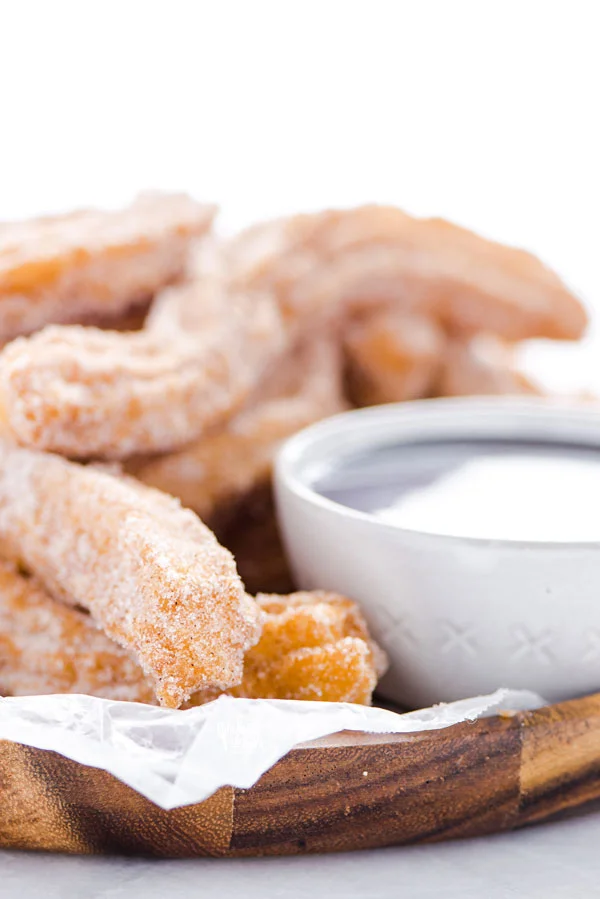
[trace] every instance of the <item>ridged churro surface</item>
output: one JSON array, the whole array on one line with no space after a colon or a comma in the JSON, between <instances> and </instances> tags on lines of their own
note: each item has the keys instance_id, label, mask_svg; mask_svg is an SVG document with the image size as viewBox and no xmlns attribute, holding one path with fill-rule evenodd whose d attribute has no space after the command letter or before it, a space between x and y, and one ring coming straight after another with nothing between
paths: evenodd
<instances>
[{"instance_id":1,"label":"ridged churro surface","mask_svg":"<svg viewBox=\"0 0 600 899\"><path fill-rule=\"evenodd\" d=\"M184 194L167 194L151 192L139 196L129 207L114 211L88 209L22 222L0 223L0 341L38 329L49 323L82 321L94 316L116 316L135 304L150 298L160 289L180 277L184 271L191 242L209 230L216 212L216 206L198 203Z\"/></svg>"},{"instance_id":2,"label":"ridged churro surface","mask_svg":"<svg viewBox=\"0 0 600 899\"><path fill-rule=\"evenodd\" d=\"M212 532L189 510L182 509L178 500L136 482L90 466L82 466L59 457L0 444L0 547L4 555L24 565L56 599L87 609L106 634L133 653L153 682L160 702L168 706L178 706L199 688L214 686L222 690L241 682L244 652L259 638L259 615L256 605L246 594L230 553L219 545Z\"/></svg>"}]
</instances>

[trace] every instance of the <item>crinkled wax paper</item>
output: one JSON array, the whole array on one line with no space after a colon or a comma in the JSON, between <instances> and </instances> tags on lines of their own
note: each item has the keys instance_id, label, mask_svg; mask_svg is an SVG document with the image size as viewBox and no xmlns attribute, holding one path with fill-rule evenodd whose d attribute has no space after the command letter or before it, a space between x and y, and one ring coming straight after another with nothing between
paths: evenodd
<instances>
[{"instance_id":1,"label":"crinkled wax paper","mask_svg":"<svg viewBox=\"0 0 600 899\"><path fill-rule=\"evenodd\" d=\"M83 764L104 769L164 809L200 802L224 785L247 788L295 745L344 730L377 733L404 733L444 728L464 720L471 720L505 709L520 710L538 707L544 703L534 692L500 689L494 693L404 714L352 704L238 699L225 696L203 706L180 712L139 704L113 701L81 695L58 695L0 699L0 738L55 752Z\"/></svg>"}]
</instances>

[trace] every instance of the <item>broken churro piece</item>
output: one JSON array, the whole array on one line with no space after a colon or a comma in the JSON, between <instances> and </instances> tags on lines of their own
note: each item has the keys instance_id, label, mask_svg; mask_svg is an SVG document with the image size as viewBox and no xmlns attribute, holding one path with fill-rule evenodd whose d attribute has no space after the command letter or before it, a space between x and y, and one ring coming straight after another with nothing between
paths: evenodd
<instances>
[{"instance_id":1,"label":"broken churro piece","mask_svg":"<svg viewBox=\"0 0 600 899\"><path fill-rule=\"evenodd\" d=\"M212 686L222 690L241 682L244 652L258 639L258 611L254 602L246 595L231 555L192 511L182 509L178 501L130 479L47 455L0 444L0 545L3 555L25 566L55 598L86 609L111 638L133 653L153 682L161 704L177 707L199 688Z\"/></svg>"},{"instance_id":2,"label":"broken churro piece","mask_svg":"<svg viewBox=\"0 0 600 899\"><path fill-rule=\"evenodd\" d=\"M311 335L269 372L246 406L224 426L209 433L195 444L173 454L132 464L128 469L144 482L180 498L183 504L193 509L206 521L212 517L221 505L233 503L259 485L269 482L274 455L285 439L309 424L346 408L341 381L341 362L338 348L331 338Z\"/></svg>"},{"instance_id":3,"label":"broken churro piece","mask_svg":"<svg viewBox=\"0 0 600 899\"><path fill-rule=\"evenodd\" d=\"M261 595L256 598L264 617L263 634L258 644L246 654L242 684L226 692L231 695L252 698L275 698L354 702L368 705L377 680L386 668L385 655L370 638L363 619L355 603L334 593L295 593L289 596ZM152 703L154 699L151 683L128 653L96 628L90 616L53 600L34 579L25 577L7 562L0 561L0 692L8 696L79 692L111 699ZM203 690L193 696L189 704L197 705L215 698L221 691Z\"/></svg>"},{"instance_id":4,"label":"broken churro piece","mask_svg":"<svg viewBox=\"0 0 600 899\"><path fill-rule=\"evenodd\" d=\"M81 327L50 327L28 339L21 337L5 348L0 357L0 384L8 426L20 443L40 449L48 449L75 458L122 458L133 454L165 451L192 441L243 402L281 346L282 334L278 312L269 297L248 295L224 296L220 283L208 280L170 289L159 300L160 315L155 314L142 332L116 333Z\"/></svg>"},{"instance_id":5,"label":"broken churro piece","mask_svg":"<svg viewBox=\"0 0 600 899\"><path fill-rule=\"evenodd\" d=\"M232 241L228 248L231 283L236 288L269 289L275 293L289 323L307 322L321 316L347 316L348 312L389 303L408 312L425 313L459 334L472 334L483 329L509 340L539 337L574 339L581 335L586 325L586 313L576 297L549 268L525 251L497 244L441 219L416 219L394 207L374 206L301 215L250 227Z\"/></svg>"},{"instance_id":6,"label":"broken churro piece","mask_svg":"<svg viewBox=\"0 0 600 899\"><path fill-rule=\"evenodd\" d=\"M177 279L183 273L191 241L209 230L217 207L199 204L184 194L147 193L141 195L128 208L116 211L86 210L31 221L0 224L0 342L38 329L49 323L82 321L94 316L117 316L134 305L150 298L161 288Z\"/></svg>"},{"instance_id":7,"label":"broken churro piece","mask_svg":"<svg viewBox=\"0 0 600 899\"><path fill-rule=\"evenodd\" d=\"M364 406L418 399L430 394L440 370L445 339L440 327L425 317L407 314L393 307L388 307L353 322L345 334L344 343L348 365L348 384L350 395L356 404Z\"/></svg>"},{"instance_id":8,"label":"broken churro piece","mask_svg":"<svg viewBox=\"0 0 600 899\"><path fill-rule=\"evenodd\" d=\"M14 696L53 693L81 693L121 701L154 702L154 694L150 683L139 666L128 653L94 625L89 615L53 600L33 578L25 577L10 563L0 560L0 694Z\"/></svg>"},{"instance_id":9,"label":"broken churro piece","mask_svg":"<svg viewBox=\"0 0 600 899\"><path fill-rule=\"evenodd\" d=\"M378 679L387 667L387 660L382 650L370 639L365 622L356 604L345 597L324 591L294 593L288 596L260 594L255 598L264 616L261 640L246 654L242 684L227 691L230 695L243 697L349 702L369 704Z\"/></svg>"},{"instance_id":10,"label":"broken churro piece","mask_svg":"<svg viewBox=\"0 0 600 899\"><path fill-rule=\"evenodd\" d=\"M516 368L510 348L490 335L480 335L467 343L450 341L446 344L440 376L436 386L436 394L440 396L502 395L541 395L543 391Z\"/></svg>"}]
</instances>

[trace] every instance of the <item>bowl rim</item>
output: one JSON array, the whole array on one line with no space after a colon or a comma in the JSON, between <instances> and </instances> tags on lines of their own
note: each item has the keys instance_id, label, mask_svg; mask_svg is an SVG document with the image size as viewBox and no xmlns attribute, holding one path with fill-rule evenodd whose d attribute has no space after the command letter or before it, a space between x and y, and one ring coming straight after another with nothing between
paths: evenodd
<instances>
[{"instance_id":1,"label":"bowl rim","mask_svg":"<svg viewBox=\"0 0 600 899\"><path fill-rule=\"evenodd\" d=\"M600 406L596 407L591 403L548 397L451 397L423 399L348 410L322 420L305 428L286 440L276 456L274 467L274 481L276 501L280 511L279 494L285 490L305 502L339 518L347 518L391 534L452 545L547 552L600 549L600 539L583 541L547 540L530 540L452 535L409 528L381 520L371 513L354 509L323 496L301 477L301 467L308 453L328 441L357 434L368 426L365 436L356 443L357 447L366 448L370 445L380 445L387 431L388 438L398 438L395 428L420 420L442 431L444 426L454 427L456 438L457 416L476 418L481 429L483 416L497 423L512 418L530 429L544 423L578 431L574 441L600 449ZM565 444L565 434L559 440L549 434L536 434L534 439L556 445ZM470 433L466 425L463 436L474 440L476 427Z\"/></svg>"}]
</instances>

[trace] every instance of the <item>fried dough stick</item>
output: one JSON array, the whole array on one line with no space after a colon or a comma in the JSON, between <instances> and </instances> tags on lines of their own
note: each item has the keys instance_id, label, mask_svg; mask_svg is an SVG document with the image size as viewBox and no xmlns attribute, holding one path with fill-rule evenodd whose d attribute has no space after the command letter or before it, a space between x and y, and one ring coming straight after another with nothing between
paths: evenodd
<instances>
[{"instance_id":1,"label":"fried dough stick","mask_svg":"<svg viewBox=\"0 0 600 899\"><path fill-rule=\"evenodd\" d=\"M394 307L389 307L374 312L351 323L344 336L344 346L347 363L347 377L350 396L357 405L364 406L418 399L429 395L437 379L442 362L445 337L439 326L424 316L410 315Z\"/></svg>"},{"instance_id":2,"label":"fried dough stick","mask_svg":"<svg viewBox=\"0 0 600 899\"><path fill-rule=\"evenodd\" d=\"M219 545L211 531L189 510L183 510L177 500L127 478L119 477L94 467L84 467L57 457L0 444L0 547L3 555L30 570L56 599L86 609L111 638L133 653L153 682L160 703L176 708L198 689L208 687L227 688L241 681L244 652L258 639L258 609L246 595L231 554Z\"/></svg>"},{"instance_id":3,"label":"fried dough stick","mask_svg":"<svg viewBox=\"0 0 600 899\"><path fill-rule=\"evenodd\" d=\"M201 518L208 521L219 508L237 501L257 486L269 480L275 454L285 439L303 427L346 408L341 381L341 363L339 349L331 338L316 335L304 340L299 347L270 371L245 408L224 426L208 434L198 442L180 452L130 465L129 470L145 483L178 497L184 505L194 509Z\"/></svg>"},{"instance_id":4,"label":"fried dough stick","mask_svg":"<svg viewBox=\"0 0 600 899\"><path fill-rule=\"evenodd\" d=\"M75 458L123 458L134 454L160 452L191 442L242 403L252 391L266 367L282 348L283 334L278 311L269 297L248 294L228 296L217 277L165 291L142 332L118 333L83 327L50 327L28 339L20 338L5 348L0 357L0 384L8 426L20 443L40 449L48 449Z\"/></svg>"},{"instance_id":5,"label":"fried dough stick","mask_svg":"<svg viewBox=\"0 0 600 899\"><path fill-rule=\"evenodd\" d=\"M38 329L49 323L85 321L93 316L114 317L152 296L159 290L181 276L184 270L191 241L209 230L216 212L215 206L200 204L184 194L147 193L139 196L129 207L117 211L81 210L68 214L0 225L0 342Z\"/></svg>"},{"instance_id":6,"label":"fried dough stick","mask_svg":"<svg viewBox=\"0 0 600 899\"><path fill-rule=\"evenodd\" d=\"M469 342L449 341L445 347L440 375L435 392L440 396L495 395L539 395L544 392L515 367L510 348L488 335L482 335Z\"/></svg>"},{"instance_id":7,"label":"fried dough stick","mask_svg":"<svg viewBox=\"0 0 600 899\"><path fill-rule=\"evenodd\" d=\"M54 601L35 579L23 576L11 563L0 560L0 694L17 696L51 693L81 693L115 700L151 703L155 701L151 683L130 655L95 626L89 615Z\"/></svg>"},{"instance_id":8,"label":"fried dough stick","mask_svg":"<svg viewBox=\"0 0 600 899\"><path fill-rule=\"evenodd\" d=\"M389 304L408 312L428 315L454 334L469 335L483 330L513 341L533 337L578 338L587 324L581 304L556 275L529 253L495 244L441 220L417 220L392 207L368 207L300 216L260 225L242 233L213 256L214 273L205 247L197 264L195 294L183 303L160 301L158 316L151 314L143 335L113 335L57 328L9 345L0 358L0 386L9 428L21 443L78 457L116 457L174 450L197 439L250 393L251 371L255 384L283 347L276 337L272 317L283 316L287 348L293 346L302 334L342 323L362 309ZM220 284L219 298L223 325L204 329L204 342L195 340L191 323L182 334L178 308L204 321L207 284ZM257 306L259 302L270 305L268 339ZM252 335L258 320L261 338Z\"/></svg>"},{"instance_id":9,"label":"fried dough stick","mask_svg":"<svg viewBox=\"0 0 600 899\"><path fill-rule=\"evenodd\" d=\"M228 691L230 695L238 696L323 701L351 702L369 704L378 679L387 668L387 657L369 635L366 624L356 604L347 598L324 591L294 593L288 596L258 594L256 600L264 616L262 636L258 644L247 653L244 666L244 677L241 685Z\"/></svg>"},{"instance_id":10,"label":"fried dough stick","mask_svg":"<svg viewBox=\"0 0 600 899\"><path fill-rule=\"evenodd\" d=\"M240 686L228 692L232 695L253 698L278 698L344 701L368 704L378 677L385 669L385 656L369 636L363 619L356 605L343 597L324 593L302 593L289 596L258 596L257 602L264 616L264 631L260 642L246 654L243 680ZM0 693L16 696L55 693L83 693L112 699L152 703L154 699L151 683L133 659L94 625L90 616L56 602L35 581L20 574L8 563L0 561ZM220 692L207 690L192 696L191 705L197 705L216 697Z\"/></svg>"},{"instance_id":11,"label":"fried dough stick","mask_svg":"<svg viewBox=\"0 0 600 899\"><path fill-rule=\"evenodd\" d=\"M257 225L243 232L227 246L232 287L248 289L265 288L274 291L290 323L321 315L347 314L348 310L390 304L408 311L426 313L456 333L469 335L483 330L513 341L534 337L573 339L580 337L588 319L578 299L554 273L528 252L485 240L477 234L440 219L417 219L393 207L371 205L350 209L297 216Z\"/></svg>"}]
</instances>

